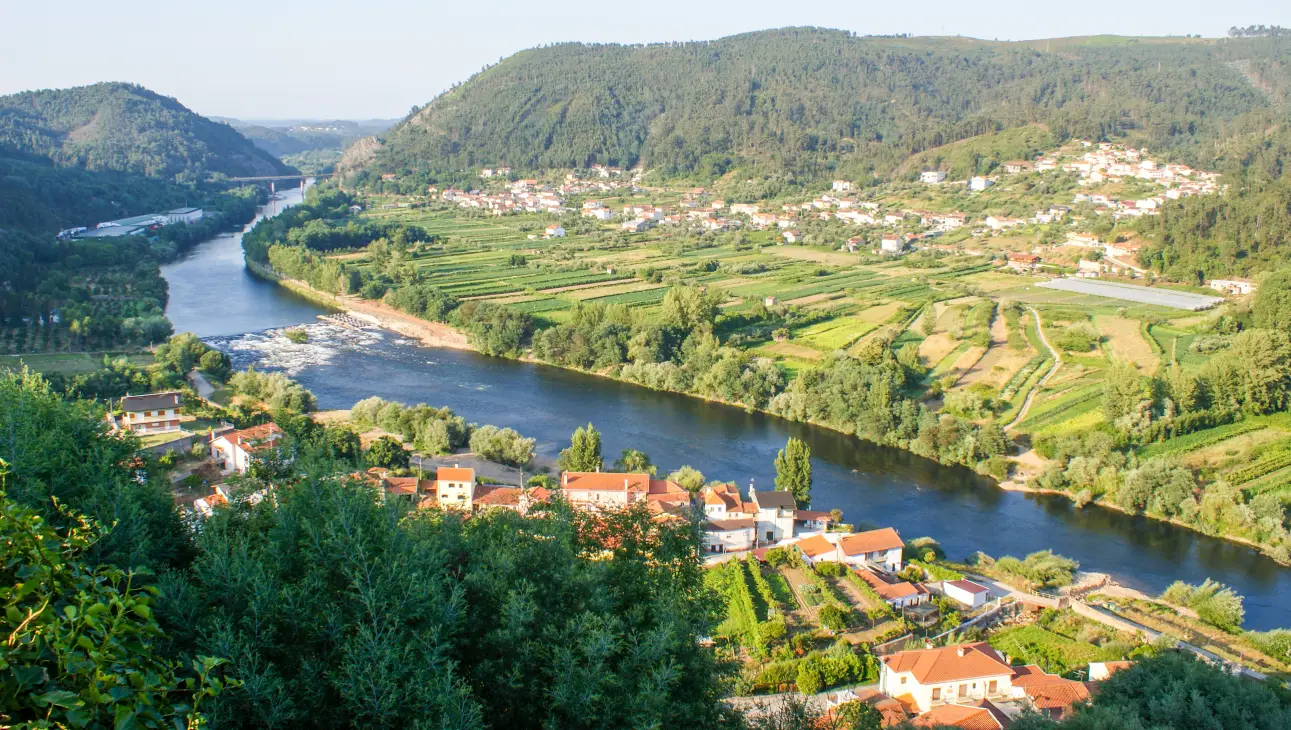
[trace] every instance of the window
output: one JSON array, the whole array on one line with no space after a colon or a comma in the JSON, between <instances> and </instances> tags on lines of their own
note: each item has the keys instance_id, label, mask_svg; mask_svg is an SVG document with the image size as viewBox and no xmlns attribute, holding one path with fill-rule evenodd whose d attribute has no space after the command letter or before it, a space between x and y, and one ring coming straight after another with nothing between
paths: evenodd
<instances>
[{"instance_id":1,"label":"window","mask_svg":"<svg viewBox=\"0 0 1291 730\"><path fill-rule=\"evenodd\" d=\"M934 701L939 701L941 698L941 687L933 687L931 695L931 699Z\"/></svg>"},{"instance_id":2,"label":"window","mask_svg":"<svg viewBox=\"0 0 1291 730\"><path fill-rule=\"evenodd\" d=\"M959 687L958 694L960 697L964 697L968 695L968 684L960 684Z\"/></svg>"}]
</instances>

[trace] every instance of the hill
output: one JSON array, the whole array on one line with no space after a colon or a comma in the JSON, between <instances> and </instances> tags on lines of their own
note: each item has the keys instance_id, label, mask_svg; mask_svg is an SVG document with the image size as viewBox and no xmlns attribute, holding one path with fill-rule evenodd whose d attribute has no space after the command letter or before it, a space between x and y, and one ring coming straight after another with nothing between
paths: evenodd
<instances>
[{"instance_id":1,"label":"hill","mask_svg":"<svg viewBox=\"0 0 1291 730\"><path fill-rule=\"evenodd\" d=\"M102 83L89 86L55 90L28 91L0 98L0 146L49 158L58 166L83 168L92 171L115 171L186 182L198 182L212 175L251 176L287 173L290 169L269 153L258 148L232 127L206 119L174 100L133 84Z\"/></svg>"},{"instance_id":2,"label":"hill","mask_svg":"<svg viewBox=\"0 0 1291 730\"><path fill-rule=\"evenodd\" d=\"M1001 43L955 38L879 38L814 28L790 28L749 33L710 41L640 46L565 44L522 51L485 70L417 110L387 134L373 169L384 174L441 171L504 163L520 169L642 164L667 175L718 176L736 165L819 176L835 174L858 178L870 172L886 175L913 154L986 133L1041 123L1058 139L1128 137L1179 159L1210 159L1212 143L1237 119L1268 119L1283 100L1288 55L1281 39L1230 40L1095 38L1057 40L1048 52L1043 42Z\"/></svg>"}]
</instances>

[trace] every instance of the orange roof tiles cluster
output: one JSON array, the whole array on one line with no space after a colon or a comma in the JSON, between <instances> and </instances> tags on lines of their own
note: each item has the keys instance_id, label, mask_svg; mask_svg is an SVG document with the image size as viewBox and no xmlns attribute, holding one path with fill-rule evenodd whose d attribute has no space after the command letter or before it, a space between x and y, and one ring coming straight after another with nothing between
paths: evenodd
<instances>
[{"instance_id":1,"label":"orange roof tiles cluster","mask_svg":"<svg viewBox=\"0 0 1291 730\"><path fill-rule=\"evenodd\" d=\"M914 719L912 724L917 727L952 727L964 730L999 730L1005 726L1005 716L996 709L994 713L988 701L975 705L942 704Z\"/></svg>"},{"instance_id":2,"label":"orange roof tiles cluster","mask_svg":"<svg viewBox=\"0 0 1291 730\"><path fill-rule=\"evenodd\" d=\"M461 482L474 483L475 479L475 472L473 468L450 467L445 466L436 468L436 479L440 481Z\"/></svg>"},{"instance_id":3,"label":"orange roof tiles cluster","mask_svg":"<svg viewBox=\"0 0 1291 730\"><path fill-rule=\"evenodd\" d=\"M651 478L649 474L639 474L604 472L567 472L562 473L561 488L573 490L608 491L623 491L649 493Z\"/></svg>"},{"instance_id":4,"label":"orange roof tiles cluster","mask_svg":"<svg viewBox=\"0 0 1291 730\"><path fill-rule=\"evenodd\" d=\"M858 569L853 571L873 588L880 597L886 600L896 600L918 595L927 592L914 584L907 582L888 583L872 572L867 570Z\"/></svg>"},{"instance_id":5,"label":"orange roof tiles cluster","mask_svg":"<svg viewBox=\"0 0 1291 730\"><path fill-rule=\"evenodd\" d=\"M910 672L920 684L950 682L999 675L1013 675L1013 669L986 641L931 649L902 651L879 660L895 672Z\"/></svg>"},{"instance_id":6,"label":"orange roof tiles cluster","mask_svg":"<svg viewBox=\"0 0 1291 730\"><path fill-rule=\"evenodd\" d=\"M1091 696L1088 688L1084 683L1066 679L1058 675L1047 673L1034 664L1020 667L1016 667L1012 679L1013 686L1022 688L1037 709L1051 711L1058 710L1064 712L1076 703L1088 700Z\"/></svg>"},{"instance_id":7,"label":"orange roof tiles cluster","mask_svg":"<svg viewBox=\"0 0 1291 730\"><path fill-rule=\"evenodd\" d=\"M795 543L800 551L808 558L815 558L835 550L836 546L821 535L815 535L799 541Z\"/></svg>"},{"instance_id":8,"label":"orange roof tiles cluster","mask_svg":"<svg viewBox=\"0 0 1291 730\"><path fill-rule=\"evenodd\" d=\"M854 534L843 538L839 542L844 554L849 555L865 554L890 550L905 547L896 529L889 527Z\"/></svg>"}]
</instances>

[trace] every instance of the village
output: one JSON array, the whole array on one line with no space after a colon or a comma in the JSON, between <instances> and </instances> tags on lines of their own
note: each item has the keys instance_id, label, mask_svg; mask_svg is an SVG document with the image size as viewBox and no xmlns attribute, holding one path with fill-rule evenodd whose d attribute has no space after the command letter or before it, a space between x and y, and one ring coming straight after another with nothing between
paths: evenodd
<instances>
[{"instance_id":1,"label":"village","mask_svg":"<svg viewBox=\"0 0 1291 730\"><path fill-rule=\"evenodd\" d=\"M831 714L850 702L866 702L882 714L884 727L909 721L920 727L1007 728L1015 718L1034 711L1058 720L1097 691L1097 683L1132 663L1117 656L1160 636L1084 601L1087 592L1107 585L1105 578L1058 593L1023 591L987 576L966 575L938 559L925 540L907 541L891 527L854 530L837 510L803 509L789 491L748 489L747 497L732 483L711 483L695 492L651 473L561 471L559 479L507 480L486 477L474 467L441 463L426 475L420 457L416 471L373 468L348 475L352 482L371 486L380 501L401 501L414 509L442 509L469 517L495 508L524 514L556 498L593 513L643 506L656 521L699 522L705 563L716 584L734 575L738 582L724 598L758 605L757 629L779 625L787 646L833 645L826 655L836 657L841 650L874 658L875 670L843 675L842 689L834 681L815 688L799 674L796 681L758 680L749 687L754 696L736 699L755 713L765 700L757 696L796 687ZM235 503L254 505L271 496L272 487L249 488L242 479L260 458L279 458L285 432L271 421L239 430L226 423L208 429L200 465L190 471L208 476L213 490L187 506L195 530L202 520ZM143 437L184 433L182 393L169 391L124 397L120 414L109 414L110 427ZM1059 625L1081 626L1085 636L1102 631L1107 651L1094 649L1046 659L1013 637L1035 631L1077 645L1039 625L1065 632ZM775 675L778 664L758 658L769 646L751 647L739 633L724 635L727 620L712 638L718 650L740 659L758 677ZM192 449L195 433L179 446ZM1000 646L1017 647L1015 657ZM802 663L820 654L811 649Z\"/></svg>"}]
</instances>

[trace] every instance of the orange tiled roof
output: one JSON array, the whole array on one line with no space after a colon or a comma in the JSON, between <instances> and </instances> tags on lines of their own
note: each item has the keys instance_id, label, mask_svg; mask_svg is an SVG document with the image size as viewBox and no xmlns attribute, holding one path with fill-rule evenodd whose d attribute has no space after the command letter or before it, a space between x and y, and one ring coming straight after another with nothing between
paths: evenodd
<instances>
[{"instance_id":1,"label":"orange tiled roof","mask_svg":"<svg viewBox=\"0 0 1291 730\"><path fill-rule=\"evenodd\" d=\"M906 598L921 593L914 585L908 582L888 583L870 571L866 570L855 570L854 572L873 588L878 595L886 600L892 600Z\"/></svg>"},{"instance_id":2,"label":"orange tiled roof","mask_svg":"<svg viewBox=\"0 0 1291 730\"><path fill-rule=\"evenodd\" d=\"M794 519L798 521L830 520L830 513L823 511L801 510L795 510Z\"/></svg>"},{"instance_id":3,"label":"orange tiled roof","mask_svg":"<svg viewBox=\"0 0 1291 730\"><path fill-rule=\"evenodd\" d=\"M822 535L815 535L799 541L796 544L801 552L809 558L814 558L835 550L835 545L831 543Z\"/></svg>"},{"instance_id":4,"label":"orange tiled roof","mask_svg":"<svg viewBox=\"0 0 1291 730\"><path fill-rule=\"evenodd\" d=\"M917 727L953 727L965 730L999 730L1004 726L990 711L983 707L967 705L943 704L914 719L912 724Z\"/></svg>"},{"instance_id":5,"label":"orange tiled roof","mask_svg":"<svg viewBox=\"0 0 1291 730\"><path fill-rule=\"evenodd\" d=\"M908 720L909 716L901 702L879 692L875 689L867 687L853 691L858 700L872 705L879 710L883 718L882 727L888 727L900 724Z\"/></svg>"},{"instance_id":6,"label":"orange tiled roof","mask_svg":"<svg viewBox=\"0 0 1291 730\"><path fill-rule=\"evenodd\" d=\"M1046 710L1060 709L1065 710L1071 707L1074 703L1088 700L1091 695L1084 683L1062 678L1058 675L1047 673L1034 664L1015 668L1012 685L1023 688L1037 709Z\"/></svg>"},{"instance_id":7,"label":"orange tiled roof","mask_svg":"<svg viewBox=\"0 0 1291 730\"><path fill-rule=\"evenodd\" d=\"M473 483L475 480L475 474L474 469L470 468L450 467L438 467L436 470L436 479L440 481L466 482Z\"/></svg>"},{"instance_id":8,"label":"orange tiled roof","mask_svg":"<svg viewBox=\"0 0 1291 730\"><path fill-rule=\"evenodd\" d=\"M911 672L920 684L956 681L998 675L1013 675L1013 670L990 645L984 642L930 649L903 651L880 659L894 672Z\"/></svg>"},{"instance_id":9,"label":"orange tiled roof","mask_svg":"<svg viewBox=\"0 0 1291 730\"><path fill-rule=\"evenodd\" d=\"M731 531L743 529L751 529L755 527L756 520L749 518L747 519L723 520L709 520L706 524L706 530L711 531Z\"/></svg>"},{"instance_id":10,"label":"orange tiled roof","mask_svg":"<svg viewBox=\"0 0 1291 730\"><path fill-rule=\"evenodd\" d=\"M419 493L432 491L433 480L422 480L415 477L384 477L383 481L386 493L392 495L415 495Z\"/></svg>"},{"instance_id":11,"label":"orange tiled roof","mask_svg":"<svg viewBox=\"0 0 1291 730\"><path fill-rule=\"evenodd\" d=\"M844 554L853 555L880 552L892 549L902 548L904 544L896 530L891 527L854 534L843 538L840 542Z\"/></svg>"},{"instance_id":12,"label":"orange tiled roof","mask_svg":"<svg viewBox=\"0 0 1291 730\"><path fill-rule=\"evenodd\" d=\"M575 490L610 491L624 491L650 493L651 478L649 474L636 474L605 472L563 472L561 488Z\"/></svg>"},{"instance_id":13,"label":"orange tiled roof","mask_svg":"<svg viewBox=\"0 0 1291 730\"><path fill-rule=\"evenodd\" d=\"M959 580L946 581L947 584L969 593L975 594L984 593L989 593L989 588L980 584L970 581L961 579Z\"/></svg>"}]
</instances>

